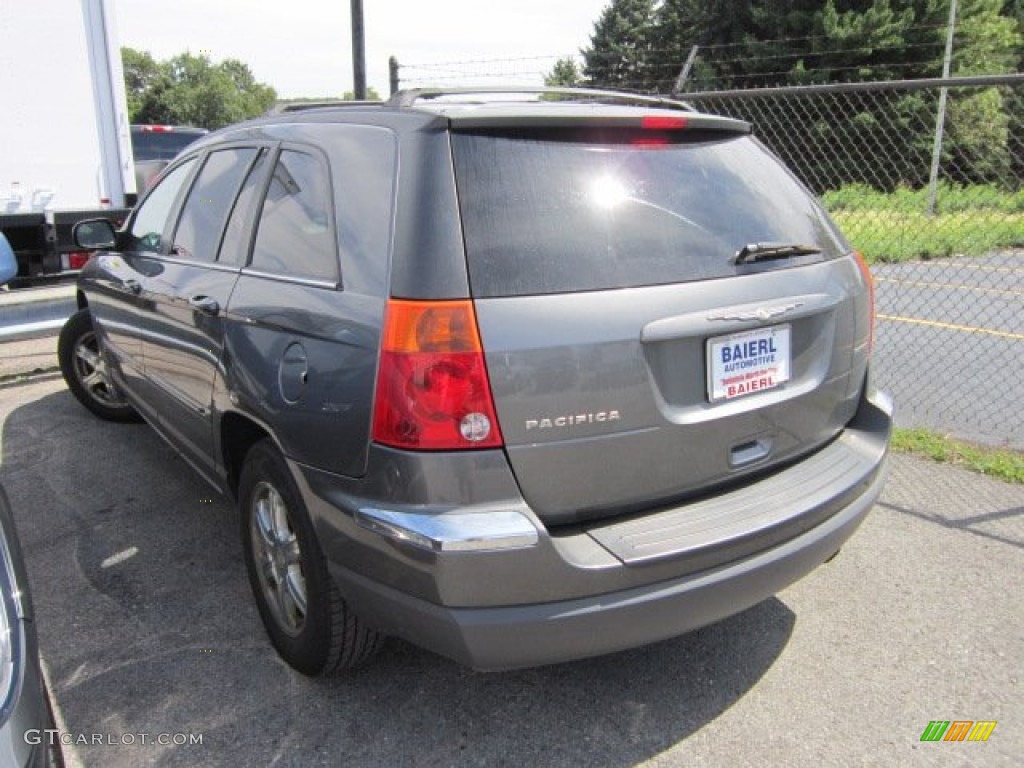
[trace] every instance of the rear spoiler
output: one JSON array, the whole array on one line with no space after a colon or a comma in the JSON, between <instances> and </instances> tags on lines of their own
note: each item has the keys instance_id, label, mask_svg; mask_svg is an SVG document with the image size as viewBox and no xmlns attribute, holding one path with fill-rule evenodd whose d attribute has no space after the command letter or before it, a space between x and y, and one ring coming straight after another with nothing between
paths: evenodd
<instances>
[{"instance_id":1,"label":"rear spoiler","mask_svg":"<svg viewBox=\"0 0 1024 768\"><path fill-rule=\"evenodd\" d=\"M450 121L452 130L495 130L523 128L576 128L587 127L660 131L665 132L696 130L748 134L752 132L751 124L744 121L699 113L687 103L662 97L628 92L577 88L526 86L494 86L444 89L412 89L399 91L387 102L389 106L403 108L421 108L441 114ZM551 109L535 109L540 104L556 107Z\"/></svg>"},{"instance_id":2,"label":"rear spoiler","mask_svg":"<svg viewBox=\"0 0 1024 768\"><path fill-rule=\"evenodd\" d=\"M453 131L464 131L492 129L497 130L524 128L604 128L671 133L691 131L705 131L741 134L750 134L753 130L751 124L741 120L704 114L669 115L662 111L641 113L620 114L597 111L589 114L585 112L528 114L520 111L508 112L497 110L487 113L446 113Z\"/></svg>"}]
</instances>

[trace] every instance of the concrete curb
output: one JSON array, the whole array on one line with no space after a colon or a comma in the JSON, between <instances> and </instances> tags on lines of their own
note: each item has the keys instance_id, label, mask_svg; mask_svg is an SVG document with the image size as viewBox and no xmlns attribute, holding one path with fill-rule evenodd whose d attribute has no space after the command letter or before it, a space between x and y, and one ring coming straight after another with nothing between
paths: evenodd
<instances>
[{"instance_id":1,"label":"concrete curb","mask_svg":"<svg viewBox=\"0 0 1024 768\"><path fill-rule=\"evenodd\" d=\"M9 342L40 338L58 333L66 319L74 312L77 307L75 297L76 286L72 284L40 289L27 289L0 293L0 342Z\"/></svg>"}]
</instances>

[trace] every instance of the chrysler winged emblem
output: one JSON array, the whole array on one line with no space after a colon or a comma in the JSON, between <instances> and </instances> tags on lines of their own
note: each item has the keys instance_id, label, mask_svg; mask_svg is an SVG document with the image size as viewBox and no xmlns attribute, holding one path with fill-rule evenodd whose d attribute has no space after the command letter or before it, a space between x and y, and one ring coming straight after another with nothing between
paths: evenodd
<instances>
[{"instance_id":1,"label":"chrysler winged emblem","mask_svg":"<svg viewBox=\"0 0 1024 768\"><path fill-rule=\"evenodd\" d=\"M707 320L736 320L740 321L759 320L764 321L784 315L802 306L804 302L796 302L783 305L778 305L766 307L758 307L754 309L741 311L729 309L713 312L707 316Z\"/></svg>"}]
</instances>

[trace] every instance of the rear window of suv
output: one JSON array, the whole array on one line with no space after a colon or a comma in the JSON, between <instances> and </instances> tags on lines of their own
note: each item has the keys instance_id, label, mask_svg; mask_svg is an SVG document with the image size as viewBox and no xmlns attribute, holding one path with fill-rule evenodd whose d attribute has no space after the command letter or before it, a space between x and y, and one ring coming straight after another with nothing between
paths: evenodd
<instances>
[{"instance_id":1,"label":"rear window of suv","mask_svg":"<svg viewBox=\"0 0 1024 768\"><path fill-rule=\"evenodd\" d=\"M773 269L839 255L848 249L822 209L789 172L752 138L703 134L679 143L632 133L594 141L549 131L543 134L454 133L453 146L472 291L478 297L545 294L643 286L718 278L759 269ZM817 245L824 255L737 266L733 258L744 245L761 241Z\"/></svg>"}]
</instances>

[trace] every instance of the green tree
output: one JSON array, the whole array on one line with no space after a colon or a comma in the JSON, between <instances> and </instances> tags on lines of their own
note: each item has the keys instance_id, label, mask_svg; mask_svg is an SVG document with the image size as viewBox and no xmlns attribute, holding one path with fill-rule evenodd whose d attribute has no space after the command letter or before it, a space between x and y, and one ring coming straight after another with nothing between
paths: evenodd
<instances>
[{"instance_id":1,"label":"green tree","mask_svg":"<svg viewBox=\"0 0 1024 768\"><path fill-rule=\"evenodd\" d=\"M610 85L629 83L641 88L668 92L693 45L701 50L691 81L705 87L755 87L849 80L933 77L940 73L950 0L677 0L614 0L595 23L590 45L584 52L586 77L591 84ZM1017 71L1024 57L1020 36L1024 18L1024 0L959 0L955 63L960 74Z\"/></svg>"},{"instance_id":2,"label":"green tree","mask_svg":"<svg viewBox=\"0 0 1024 768\"><path fill-rule=\"evenodd\" d=\"M669 93L693 45L700 51L685 88L689 91L932 77L941 74L951 0L660 0L615 0L596 21L590 47L583 51L588 83ZM862 158L876 155L880 147L892 150L873 169L873 183L918 185L927 180L928 166L918 158L929 157L938 101L933 90L884 96L837 99L807 115L803 130L812 132L822 144L842 146L846 153L807 173L819 191L863 177ZM962 181L982 181L1008 177L1013 159L1008 148L1010 125L1020 125L1021 99L997 89L950 90L942 166L955 168ZM952 72L957 75L1017 72L1024 63L1022 0L959 0ZM760 132L783 157L796 157L803 137L793 134L793 101L765 100L756 118ZM729 102L725 107L744 117L742 102Z\"/></svg>"},{"instance_id":3,"label":"green tree","mask_svg":"<svg viewBox=\"0 0 1024 768\"><path fill-rule=\"evenodd\" d=\"M153 85L160 73L160 67L148 52L140 51L127 47L121 47L122 66L125 84L128 110L133 122L135 121L134 117L141 107L142 100L145 94Z\"/></svg>"},{"instance_id":4,"label":"green tree","mask_svg":"<svg viewBox=\"0 0 1024 768\"><path fill-rule=\"evenodd\" d=\"M960 170L968 180L982 182L1007 176L1011 173L1010 132L1011 118L1002 92L996 88L951 92L947 116L948 142L945 146L945 160ZM1019 64L1022 38L1017 20L1002 14L1004 6L1002 0L960 0L960 20L957 25L952 70L954 75L996 74L1014 72ZM1019 107L1019 97L1014 103Z\"/></svg>"},{"instance_id":5,"label":"green tree","mask_svg":"<svg viewBox=\"0 0 1024 768\"><path fill-rule=\"evenodd\" d=\"M693 46L727 46L744 42L750 36L752 4L744 0L665 0L656 7L652 38L655 51L648 73L647 83L652 90L668 92L673 88ZM720 78L720 73L708 59L698 56L690 73L689 84L701 83L704 88L729 87Z\"/></svg>"},{"instance_id":6,"label":"green tree","mask_svg":"<svg viewBox=\"0 0 1024 768\"><path fill-rule=\"evenodd\" d=\"M544 76L544 82L546 86L553 87L571 87L579 85L582 78L582 76L578 66L572 57L564 57L557 60L550 72Z\"/></svg>"},{"instance_id":7,"label":"green tree","mask_svg":"<svg viewBox=\"0 0 1024 768\"><path fill-rule=\"evenodd\" d=\"M651 56L654 28L654 15L655 0L613 0L594 25L590 46L583 51L584 63L584 74L588 83L623 88L641 89L645 87L646 70L652 65Z\"/></svg>"},{"instance_id":8,"label":"green tree","mask_svg":"<svg viewBox=\"0 0 1024 768\"><path fill-rule=\"evenodd\" d=\"M191 125L213 129L265 113L275 103L276 95L273 87L257 82L246 64L233 58L214 64L207 55L195 56L187 52L166 61L154 62L148 54L130 50L129 56L122 55L125 62L126 89L134 95L129 97L129 110L132 122ZM156 64L155 72L148 64Z\"/></svg>"}]
</instances>

